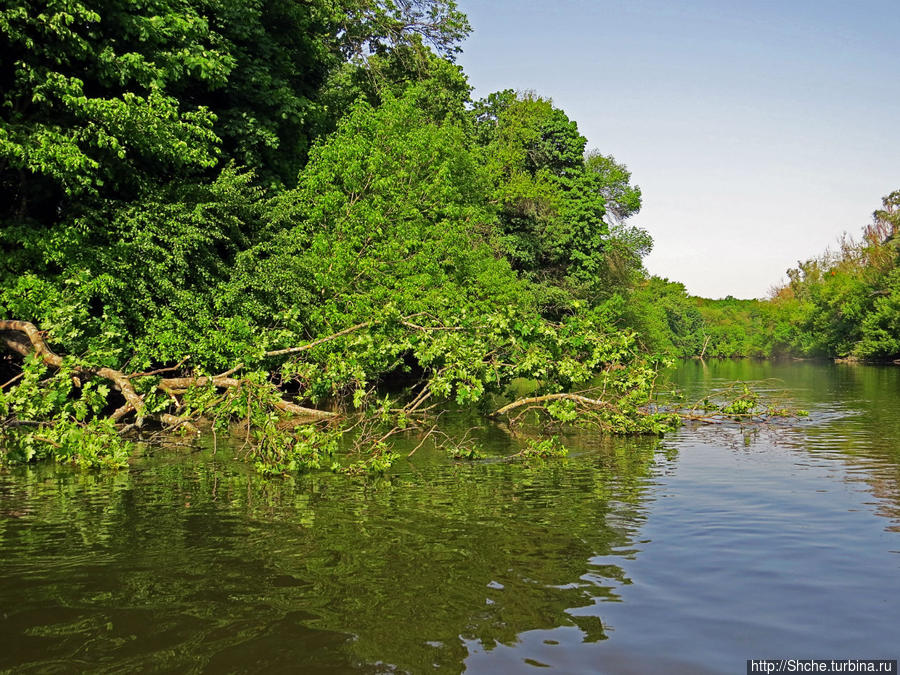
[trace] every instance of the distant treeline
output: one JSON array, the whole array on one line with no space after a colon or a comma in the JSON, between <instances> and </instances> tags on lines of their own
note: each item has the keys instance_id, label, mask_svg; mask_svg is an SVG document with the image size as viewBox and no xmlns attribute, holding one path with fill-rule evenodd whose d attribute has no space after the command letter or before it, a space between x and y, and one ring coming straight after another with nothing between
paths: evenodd
<instances>
[{"instance_id":1,"label":"distant treeline","mask_svg":"<svg viewBox=\"0 0 900 675\"><path fill-rule=\"evenodd\" d=\"M685 357L704 355L711 357L777 357L781 356L847 358L878 361L898 359L900 353L900 190L883 198L882 208L874 211L872 223L864 227L859 238L844 236L835 249L802 262L787 272L789 283L774 289L768 300L741 300L730 297L714 300L689 296L683 284L653 277L638 281L623 304L623 318L638 330L649 349Z\"/></svg>"}]
</instances>

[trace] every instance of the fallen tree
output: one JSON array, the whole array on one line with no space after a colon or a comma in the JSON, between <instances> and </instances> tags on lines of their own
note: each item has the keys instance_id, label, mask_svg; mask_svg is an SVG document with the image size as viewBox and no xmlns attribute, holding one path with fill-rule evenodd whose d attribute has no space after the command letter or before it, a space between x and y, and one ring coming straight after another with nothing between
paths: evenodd
<instances>
[{"instance_id":1,"label":"fallen tree","mask_svg":"<svg viewBox=\"0 0 900 675\"><path fill-rule=\"evenodd\" d=\"M109 437L112 431L123 437L146 430L147 422L156 423L156 431L171 432L182 430L194 434L200 433L197 423L206 413L216 414L216 406L235 397L229 394L202 406L191 405L189 396L200 391L238 392L249 389L260 389L260 378L234 377L241 365L216 375L158 376L183 369L184 363L151 371L126 373L119 369L87 365L83 360L60 356L48 345L45 334L30 321L0 320L0 341L10 351L23 357L22 371L0 387L0 394L7 390L6 398L0 400L0 442L22 446L22 455L27 461L42 454L34 449L35 442L60 450L65 449L65 441L83 444L87 436L106 436L105 443L115 464L121 464L130 447L126 440L119 444ZM52 376L43 382L45 390L60 393L59 387L47 386L62 381L72 385L64 387L64 394L75 403L68 411L63 404L58 411L37 410L39 419L24 419L16 415L29 410L28 406L16 405L12 394L26 386L33 398L41 389L29 386L28 374L52 370ZM257 392L260 405L293 417L297 424L338 419L337 412L306 407L275 394L269 387L263 396ZM110 392L102 398L82 396L92 387L94 392ZM79 399L92 398L93 406L78 408ZM110 410L114 398L117 391L123 400L121 405ZM73 459L85 460L78 448L70 448ZM96 386L96 381L107 381L109 389ZM89 456L84 463L105 463ZM337 336L314 342L319 344ZM247 405L247 420L252 415Z\"/></svg>"},{"instance_id":2,"label":"fallen tree","mask_svg":"<svg viewBox=\"0 0 900 675\"><path fill-rule=\"evenodd\" d=\"M0 237L15 253L0 260L1 351L16 354L0 361L0 371L19 378L0 389L0 453L20 462L51 456L88 463L124 463L130 439L171 431L241 434L246 455L267 471L280 472L327 466L338 442L357 447L371 467L384 466L399 435L434 428L433 418L445 403L487 411L521 378L535 383L534 396L579 392L600 379L609 408L568 410L566 400L547 401L545 413L565 423L573 414L613 432L654 432L669 422L642 411L656 376L656 364L641 351L633 334L616 327L608 311L589 300L602 285L608 239L597 172L583 163L583 138L573 131L560 155L535 167L524 159L530 143L566 118L547 101L509 99L491 113L505 130L528 126L526 134L496 134L492 121L475 134L460 72L434 61L419 80L385 89L377 102L359 96L332 133L312 145L294 188L271 185L240 166L205 167L198 174L135 185L127 200L108 204L103 191L68 214L47 205L45 227L34 227L19 214L0 225ZM531 215L511 249L510 217L537 196L544 205ZM566 181L540 179L549 168L565 170ZM526 269L513 249L535 253ZM485 152L502 161L485 162Z\"/></svg>"},{"instance_id":3,"label":"fallen tree","mask_svg":"<svg viewBox=\"0 0 900 675\"><path fill-rule=\"evenodd\" d=\"M82 366L74 366L78 374L108 379L125 399L126 403L112 414L111 418L118 422L131 413L136 417L133 427L141 428L148 417L175 428L185 425L194 430L188 419L167 413L147 414L145 400L146 394L138 394L130 380L137 378L153 376L168 369L162 369L150 372L126 374L119 370L106 367L94 368ZM24 356L32 353L46 365L58 369L63 366L63 358L52 351L46 342L43 335L34 324L24 321L0 320L0 334L7 348ZM246 381L231 376L235 371L240 370L239 366L219 375L163 378L155 386L172 398L178 409L182 407L177 398L193 388L208 386L225 389L242 386ZM307 408L281 398L273 405L290 414L311 419L329 419L337 415L333 412ZM340 336L336 335L314 342L317 344ZM291 353L295 350L282 350L271 354ZM312 344L295 349L299 351L310 348ZM24 335L29 342L23 340L16 335Z\"/></svg>"},{"instance_id":4,"label":"fallen tree","mask_svg":"<svg viewBox=\"0 0 900 675\"><path fill-rule=\"evenodd\" d=\"M329 466L351 471L383 470L395 456L390 441L397 435L417 432L450 443L450 439L436 430L436 410L443 402L476 403L490 394L502 394L513 378L532 378L544 389L566 387L600 376L603 388L579 393L556 391L518 399L498 409L492 416L507 416L510 428L533 410L556 423L585 422L614 433L660 433L678 423L669 415L643 410L657 371L637 358L627 335L605 335L581 325L516 324L501 316L445 326L437 317L423 313L361 322L295 346L264 350L249 371L242 362L218 374L191 372L186 357L175 364L137 372L93 364L90 359L59 355L49 346L47 335L29 321L0 320L0 342L20 359L20 372L0 387L0 441L8 458L27 461L50 455L87 464L124 464L133 439L179 431L195 435L208 428L215 439L225 431L243 438L242 450L265 473L280 473ZM388 372L403 372L405 361L415 361L416 376L396 399L377 396L377 383L368 382L356 372L337 382L329 374L333 395L326 401L312 393L322 384L315 379L335 363L361 363L360 350L395 353L393 365L380 366ZM365 458L347 468L335 462L334 454L341 437ZM339 338L348 340L365 332L365 337L334 347ZM460 456L459 443L452 442L454 456Z\"/></svg>"},{"instance_id":5,"label":"fallen tree","mask_svg":"<svg viewBox=\"0 0 900 675\"><path fill-rule=\"evenodd\" d=\"M392 443L400 435L419 434L412 455L429 439L455 458L475 459L480 455L468 435L456 439L439 429L440 410L447 402L488 404L488 394L509 394L505 387L517 378L529 378L539 389L531 395L516 397L487 415L515 435L524 425L527 447L514 458L557 456L564 453L554 434L567 425L587 426L613 434L662 434L683 422L756 424L806 414L762 399L744 385L735 385L688 407L677 401L663 408L651 403L658 370L631 349L628 334L603 335L586 324L541 324L543 331L487 316L473 324L444 325L435 317L422 314L379 321L361 322L296 346L262 350L260 358L272 362L268 369L245 369L243 362L217 374L191 373L185 358L172 365L136 372L91 363L89 358L62 357L49 346L48 336L29 321L0 320L0 342L18 361L19 372L0 386L0 455L14 462L50 457L92 466L126 464L133 439L161 439L175 433L211 433L214 444L224 432L241 443L239 453L268 475L324 468L353 473L384 471L397 456ZM417 375L396 398L377 396L377 386L347 377L325 406L312 407L317 382L308 373L324 374L333 358L344 364L360 360L359 349L388 348L412 350L418 369ZM336 340L365 332L365 339L335 347ZM340 461L335 452L341 443L357 461ZM303 374L301 387L289 376ZM411 358L407 350L395 365Z\"/></svg>"}]
</instances>

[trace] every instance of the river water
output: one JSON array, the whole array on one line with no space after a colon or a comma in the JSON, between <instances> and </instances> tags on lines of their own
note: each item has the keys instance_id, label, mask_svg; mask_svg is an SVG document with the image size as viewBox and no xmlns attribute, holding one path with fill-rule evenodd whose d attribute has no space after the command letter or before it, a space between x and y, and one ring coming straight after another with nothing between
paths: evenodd
<instances>
[{"instance_id":1,"label":"river water","mask_svg":"<svg viewBox=\"0 0 900 675\"><path fill-rule=\"evenodd\" d=\"M744 673L747 658L899 658L900 650L900 368L823 363L687 362L670 375L691 397L740 379L811 412L789 428L687 427L664 438L606 439L584 431L567 437L569 458L524 464L497 461L516 447L499 427L483 426L472 430L494 459L456 463L425 446L381 479L351 478L324 473L292 479L263 480L225 448L145 448L125 472L93 473L48 464L0 470L0 671L21 672L537 672L545 665L564 673ZM462 434L471 422L460 417L447 423Z\"/></svg>"}]
</instances>

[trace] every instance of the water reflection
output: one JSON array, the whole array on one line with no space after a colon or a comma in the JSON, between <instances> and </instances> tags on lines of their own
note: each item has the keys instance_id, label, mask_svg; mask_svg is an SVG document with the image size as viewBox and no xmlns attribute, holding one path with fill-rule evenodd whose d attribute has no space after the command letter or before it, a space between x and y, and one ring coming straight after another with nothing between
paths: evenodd
<instances>
[{"instance_id":1,"label":"water reflection","mask_svg":"<svg viewBox=\"0 0 900 675\"><path fill-rule=\"evenodd\" d=\"M289 481L266 481L225 458L207 452L174 456L158 450L120 474L89 474L51 466L20 468L0 476L2 633L14 647L0 655L2 668L27 663L39 671L63 662L93 668L214 668L225 663L237 670L308 662L324 668L428 670L437 666L459 671L474 642L484 649L516 644L522 632L570 626L587 642L606 639L602 619L571 613L570 608L619 599L619 588L632 582L619 562L639 554L635 537L647 515L646 494L655 474L670 463L656 439L611 443L584 437L573 460L526 466L497 462L451 465L428 456L385 480L353 481L325 474Z\"/></svg>"}]
</instances>

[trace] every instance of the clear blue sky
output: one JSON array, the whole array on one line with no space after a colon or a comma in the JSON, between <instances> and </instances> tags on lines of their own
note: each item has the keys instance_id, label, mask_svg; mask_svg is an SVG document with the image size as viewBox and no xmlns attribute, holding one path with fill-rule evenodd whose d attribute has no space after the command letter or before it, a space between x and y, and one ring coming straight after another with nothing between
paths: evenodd
<instances>
[{"instance_id":1,"label":"clear blue sky","mask_svg":"<svg viewBox=\"0 0 900 675\"><path fill-rule=\"evenodd\" d=\"M643 209L632 221L650 231L656 243L645 264L652 273L685 283L690 292L709 297L763 297L797 261L819 254L845 231L856 235L886 194L900 186L900 0L676 1L672 0L458 0L474 27L460 58L478 97L500 89L532 90L551 99L577 122L589 145L626 163L643 192Z\"/></svg>"}]
</instances>

